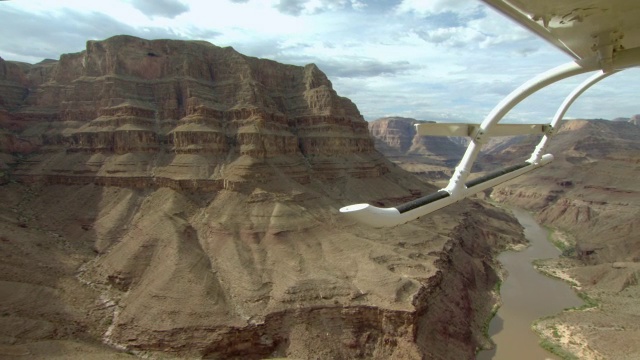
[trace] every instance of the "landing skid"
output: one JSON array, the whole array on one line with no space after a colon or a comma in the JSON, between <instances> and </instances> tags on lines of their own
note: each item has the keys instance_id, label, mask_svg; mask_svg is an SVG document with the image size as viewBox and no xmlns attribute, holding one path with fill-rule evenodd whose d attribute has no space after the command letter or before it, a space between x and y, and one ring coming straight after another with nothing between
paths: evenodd
<instances>
[{"instance_id":1,"label":"landing skid","mask_svg":"<svg viewBox=\"0 0 640 360\"><path fill-rule=\"evenodd\" d=\"M390 227L402 224L440 209L486 189L507 181L545 165L554 160L551 154L543 155L549 140L556 132L560 121L573 102L586 90L599 81L623 69L640 65L640 47L617 52L615 57L603 57L601 53L590 58L578 60L554 68L526 82L503 99L487 116L481 124L416 124L419 135L444 136L469 136L471 140L465 153L446 187L424 197L390 208L380 208L364 203L341 207L340 212L349 218L372 227ZM513 107L537 91L558 81L581 74L598 70L597 73L575 88L567 97L559 108L550 124L525 125L497 124ZM528 160L520 164L502 169L467 182L473 164L476 160L483 145L492 137L521 134L543 134L541 141L535 148Z\"/></svg>"}]
</instances>

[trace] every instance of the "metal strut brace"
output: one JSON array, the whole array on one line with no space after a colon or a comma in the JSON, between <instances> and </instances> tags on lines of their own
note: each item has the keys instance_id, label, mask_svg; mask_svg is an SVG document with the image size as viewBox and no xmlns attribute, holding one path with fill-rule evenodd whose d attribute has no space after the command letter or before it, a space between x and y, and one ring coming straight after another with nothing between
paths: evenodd
<instances>
[{"instance_id":1,"label":"metal strut brace","mask_svg":"<svg viewBox=\"0 0 640 360\"><path fill-rule=\"evenodd\" d=\"M524 163L493 172L480 178L465 182L486 138L491 136L492 128L517 104L535 92L557 81L580 74L601 69L601 65L597 56L562 65L546 72L530 80L512 92L490 112L478 128L473 128L472 140L449 182L447 187L429 195L392 208L380 208L364 203L341 207L340 212L357 221L373 227L389 227L404 223L454 203L466 197L514 178L548 163L554 159L551 154L541 155L545 148L549 138L553 135L559 122L575 99L592 85L619 70L640 65L640 47L619 51L612 59L610 69L604 74L600 73L592 77L576 88L565 100L557 112L551 124L547 127L542 140L532 154L529 160Z\"/></svg>"},{"instance_id":2,"label":"metal strut brace","mask_svg":"<svg viewBox=\"0 0 640 360\"><path fill-rule=\"evenodd\" d=\"M531 163L535 163L539 162L543 152L545 151L548 144L549 139L554 136L558 129L560 121L562 120L568 109L579 96L596 83L618 72L618 71L607 72L599 71L599 72L591 76L573 90L565 99L554 116L550 124L550 131L543 136L539 144L535 148L527 162Z\"/></svg>"},{"instance_id":3,"label":"metal strut brace","mask_svg":"<svg viewBox=\"0 0 640 360\"><path fill-rule=\"evenodd\" d=\"M468 147L464 155L451 178L448 185L444 190L450 193L454 198L458 198L464 194L464 183L469 175L472 166L477 158L482 146L486 141L485 134L489 132L493 126L497 123L514 107L523 100L537 91L560 80L591 71L596 70L598 63L593 61L573 62L562 65L552 69L528 81L512 92L497 105L487 116L481 124L479 128Z\"/></svg>"}]
</instances>

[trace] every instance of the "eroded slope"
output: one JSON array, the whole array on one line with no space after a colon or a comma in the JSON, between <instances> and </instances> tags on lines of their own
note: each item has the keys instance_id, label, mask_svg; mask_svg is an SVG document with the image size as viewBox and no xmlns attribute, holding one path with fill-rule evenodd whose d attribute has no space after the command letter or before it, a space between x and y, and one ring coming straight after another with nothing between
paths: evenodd
<instances>
[{"instance_id":1,"label":"eroded slope","mask_svg":"<svg viewBox=\"0 0 640 360\"><path fill-rule=\"evenodd\" d=\"M68 356L126 357L113 348L154 356L174 355L219 358L311 357L334 358L471 358L478 347L486 345L481 326L495 303L492 250L523 239L518 223L499 211L469 201L399 228L375 230L345 221L337 214L340 206L365 201L380 205L393 205L433 191L433 187L400 170L375 151L366 123L350 100L338 96L324 74L315 66L296 67L244 56L229 48L219 48L207 43L140 39L121 35L104 41L88 41L86 51L33 65L0 61L3 180L0 232L1 237L0 334L2 353L44 357L53 351Z\"/></svg>"}]
</instances>

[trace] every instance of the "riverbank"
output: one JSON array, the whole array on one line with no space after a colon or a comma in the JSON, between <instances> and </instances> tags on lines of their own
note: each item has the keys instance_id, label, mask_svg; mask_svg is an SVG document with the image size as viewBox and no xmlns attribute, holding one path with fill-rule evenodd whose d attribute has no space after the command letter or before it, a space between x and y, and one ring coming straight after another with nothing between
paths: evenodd
<instances>
[{"instance_id":1,"label":"riverbank","mask_svg":"<svg viewBox=\"0 0 640 360\"><path fill-rule=\"evenodd\" d=\"M488 334L496 345L494 349L478 353L477 359L481 360L514 359L559 359L539 346L540 338L532 329L531 323L544 316L557 313L568 307L578 307L582 302L566 283L542 274L531 265L535 259L559 257L560 252L548 239L548 231L537 223L530 213L523 209L511 208L510 210L524 228L524 234L530 243L528 247L515 247L501 253L498 257L501 268L498 272L502 275L502 286L499 290L502 304L494 318L489 323Z\"/></svg>"},{"instance_id":2,"label":"riverbank","mask_svg":"<svg viewBox=\"0 0 640 360\"><path fill-rule=\"evenodd\" d=\"M612 359L640 359L640 351L637 340L640 336L640 304L637 300L640 296L640 287L637 282L640 277L640 264L631 262L588 265L570 257L562 257L558 259L539 260L534 263L536 269L545 275L567 281L585 302L583 306L566 310L558 314L545 317L535 322L533 326L534 331L542 338L541 345L563 359L584 359L589 360ZM571 235L555 229L551 229L550 240L567 252L574 248L575 242Z\"/></svg>"},{"instance_id":3,"label":"riverbank","mask_svg":"<svg viewBox=\"0 0 640 360\"><path fill-rule=\"evenodd\" d=\"M605 359L602 355L589 347L587 339L581 331L579 327L568 325L559 320L562 313L574 311L587 311L597 306L597 302L582 291L582 284L570 274L568 270L572 261L565 258L558 258L556 259L542 259L534 261L533 265L536 270L550 277L565 281L577 294L585 303L581 306L577 308L566 309L561 313L544 317L534 322L532 328L538 335L541 339L540 344L541 347L565 360L594 360ZM569 238L566 235L556 230L550 229L550 239L555 237L556 241L551 240L557 246L557 239L561 239L565 241ZM565 242L564 245L571 246L570 242Z\"/></svg>"}]
</instances>

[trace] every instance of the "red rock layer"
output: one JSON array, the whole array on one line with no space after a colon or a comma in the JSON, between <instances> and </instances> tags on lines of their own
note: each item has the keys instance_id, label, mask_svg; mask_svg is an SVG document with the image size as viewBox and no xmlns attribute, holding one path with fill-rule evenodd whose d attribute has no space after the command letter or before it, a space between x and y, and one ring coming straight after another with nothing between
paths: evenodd
<instances>
[{"instance_id":1,"label":"red rock layer","mask_svg":"<svg viewBox=\"0 0 640 360\"><path fill-rule=\"evenodd\" d=\"M135 168L135 177L163 177L173 179L227 180L240 183L256 168L286 164L290 174L305 183L310 175L334 177L346 172L366 177L380 175L385 169L368 133L367 124L351 101L336 94L326 76L313 63L304 67L288 65L241 55L231 48L221 48L201 41L145 40L128 36L117 36L103 41L89 41L84 52L63 55L60 60L31 65L0 61L0 109L4 128L10 129L13 137L29 144L29 150L38 154L14 171L17 176L46 176L52 183L61 176L90 175L98 177L133 175L131 170ZM78 153L71 162L55 160L68 153ZM129 156L125 164L119 160L124 155Z\"/></svg>"}]
</instances>

